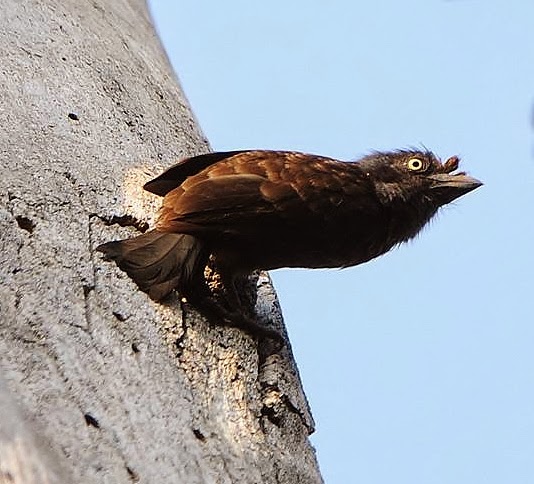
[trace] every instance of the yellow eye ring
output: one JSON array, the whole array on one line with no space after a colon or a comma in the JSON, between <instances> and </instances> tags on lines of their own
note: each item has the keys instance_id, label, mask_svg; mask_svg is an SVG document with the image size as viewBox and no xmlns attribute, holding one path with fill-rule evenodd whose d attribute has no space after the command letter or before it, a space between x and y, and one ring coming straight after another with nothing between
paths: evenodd
<instances>
[{"instance_id":1,"label":"yellow eye ring","mask_svg":"<svg viewBox=\"0 0 534 484\"><path fill-rule=\"evenodd\" d=\"M420 171L424 169L425 165L423 161L421 159L417 158L412 158L408 160L407 165L410 170L415 171Z\"/></svg>"}]
</instances>

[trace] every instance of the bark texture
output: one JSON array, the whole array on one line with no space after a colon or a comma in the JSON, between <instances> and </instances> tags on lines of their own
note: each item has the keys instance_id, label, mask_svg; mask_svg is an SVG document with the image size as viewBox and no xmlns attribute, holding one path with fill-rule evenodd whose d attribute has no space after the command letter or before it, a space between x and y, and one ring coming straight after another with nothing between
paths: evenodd
<instances>
[{"instance_id":1,"label":"bark texture","mask_svg":"<svg viewBox=\"0 0 534 484\"><path fill-rule=\"evenodd\" d=\"M165 306L151 302L114 264L103 262L94 249L102 241L134 235L151 223L160 201L141 190L142 184L181 157L207 151L208 147L158 41L143 0L4 0L0 17L0 89L3 97L0 106L0 338L0 483L273 483L322 483L308 436L314 426L289 347L273 353L239 330L212 325L191 310L183 312L178 297ZM259 292L257 310L268 323L283 329L278 303L267 274L260 274L255 284Z\"/></svg>"}]
</instances>

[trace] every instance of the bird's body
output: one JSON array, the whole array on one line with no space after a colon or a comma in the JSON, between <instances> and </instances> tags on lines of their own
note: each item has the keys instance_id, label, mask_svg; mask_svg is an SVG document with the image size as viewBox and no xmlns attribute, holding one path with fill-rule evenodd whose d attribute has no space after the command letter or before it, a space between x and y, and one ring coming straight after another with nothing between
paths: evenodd
<instances>
[{"instance_id":1,"label":"bird's body","mask_svg":"<svg viewBox=\"0 0 534 484\"><path fill-rule=\"evenodd\" d=\"M156 230L186 233L198 237L212 247L212 253L219 265L232 266L236 271L245 272L260 268L268 270L283 267L302 267L315 268L348 266L360 263L382 253L396 242L389 239L385 225L372 223L382 217L381 204L374 197L372 185L358 165L344 163L326 158L309 156L290 152L248 152L218 162L186 180L177 188L166 194ZM351 203L356 199L360 200L358 204Z\"/></svg>"},{"instance_id":2,"label":"bird's body","mask_svg":"<svg viewBox=\"0 0 534 484\"><path fill-rule=\"evenodd\" d=\"M153 299L159 300L175 288L186 294L195 293L197 286L203 284L204 269L210 255L231 292L236 276L258 269L268 270L284 267L301 267L316 268L353 266L365 262L386 252L394 246L415 236L441 206L482 184L463 173L451 174L458 166L458 158L453 157L442 164L432 153L413 150L371 154L357 162L342 162L324 157L294 152L256 150L207 154L185 159L145 185L145 189L163 197L163 204L155 229L134 239L103 244L99 249L126 271Z\"/></svg>"}]
</instances>

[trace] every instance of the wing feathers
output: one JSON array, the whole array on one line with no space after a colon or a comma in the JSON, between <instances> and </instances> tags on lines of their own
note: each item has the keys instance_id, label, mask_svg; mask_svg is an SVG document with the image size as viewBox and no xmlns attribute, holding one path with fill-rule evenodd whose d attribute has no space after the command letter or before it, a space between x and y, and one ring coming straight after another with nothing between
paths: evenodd
<instances>
[{"instance_id":1,"label":"wing feathers","mask_svg":"<svg viewBox=\"0 0 534 484\"><path fill-rule=\"evenodd\" d=\"M343 202L344 187L350 186L351 179L346 180L347 164L326 158L294 152L249 151L228 154L194 175L190 176L178 186L166 193L157 226L159 230L194 234L250 230L252 218L258 233L263 230L262 225L267 222L274 229L278 223L286 225L289 218L297 223L313 217L324 217ZM336 168L343 164L343 178L336 175ZM178 169L178 165L168 170L169 174ZM193 163L202 164L196 156ZM326 182L324 174L328 173Z\"/></svg>"},{"instance_id":2,"label":"wing feathers","mask_svg":"<svg viewBox=\"0 0 534 484\"><path fill-rule=\"evenodd\" d=\"M154 179L146 183L143 188L150 192L160 196L164 196L172 190L178 187L190 176L197 174L206 168L223 160L244 152L242 151L231 151L229 152L217 152L204 154L184 159L179 162Z\"/></svg>"}]
</instances>

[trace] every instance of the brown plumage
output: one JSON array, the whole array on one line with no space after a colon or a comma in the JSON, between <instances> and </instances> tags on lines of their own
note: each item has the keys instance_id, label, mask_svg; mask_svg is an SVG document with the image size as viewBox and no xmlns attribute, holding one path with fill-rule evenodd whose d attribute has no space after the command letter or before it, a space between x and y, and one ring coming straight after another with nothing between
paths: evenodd
<instances>
[{"instance_id":1,"label":"brown plumage","mask_svg":"<svg viewBox=\"0 0 534 484\"><path fill-rule=\"evenodd\" d=\"M320 156L291 152L257 150L207 154L185 159L145 185L145 189L163 197L163 203L155 229L135 238L103 244L97 248L114 261L153 299L160 300L175 288L197 306L208 304L213 310L217 306L205 284L204 270L210 256L224 283L228 304L224 314L233 320L241 312L239 296L235 288L236 277L249 274L256 269L268 270L283 267L301 267L316 268L353 266L365 262L386 252L396 245L415 236L440 207L481 185L479 181L462 173L453 173L459 166L458 157L451 157L443 164L430 152L410 150L371 154L356 162L343 162Z\"/></svg>"}]
</instances>

